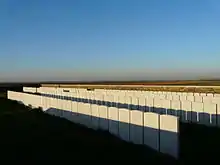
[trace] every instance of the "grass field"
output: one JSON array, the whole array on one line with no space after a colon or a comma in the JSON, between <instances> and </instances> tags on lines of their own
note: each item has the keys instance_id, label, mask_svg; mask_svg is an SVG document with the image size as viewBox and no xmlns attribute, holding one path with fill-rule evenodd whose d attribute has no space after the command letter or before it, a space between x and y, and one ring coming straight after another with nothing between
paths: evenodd
<instances>
[{"instance_id":1,"label":"grass field","mask_svg":"<svg viewBox=\"0 0 220 165\"><path fill-rule=\"evenodd\" d=\"M124 142L113 136L105 132L91 130L63 119L45 114L40 109L31 109L14 101L11 101L1 97L0 102L1 107L0 114L0 128L1 142L0 140L1 159L30 161L45 160L64 160L62 161L70 160L74 163L82 163L90 161L99 162L104 164L115 163L120 159L127 162L128 161L135 160L142 161L149 164L175 164L175 161L171 158L147 148L145 148Z\"/></svg>"},{"instance_id":2,"label":"grass field","mask_svg":"<svg viewBox=\"0 0 220 165\"><path fill-rule=\"evenodd\" d=\"M133 90L150 91L161 91L178 92L187 92L204 93L213 93L220 94L220 88L206 88L198 87L200 88L190 87L162 87L158 85L158 87L150 87L146 85L147 86L141 87L125 87L118 85L119 86L103 85L99 85L101 86L96 85L95 87L90 85L78 86L79 85L69 84L43 84L40 86L47 87L54 87L71 88L78 88L95 89L103 89L120 90Z\"/></svg>"},{"instance_id":3,"label":"grass field","mask_svg":"<svg viewBox=\"0 0 220 165\"><path fill-rule=\"evenodd\" d=\"M71 84L75 85L80 84L89 84L106 85L188 85L195 86L193 85L202 86L220 86L220 80L181 80L165 81L159 80L157 81L99 81L75 82L70 82L64 81L58 82L43 82L40 84L67 84L65 85Z\"/></svg>"},{"instance_id":4,"label":"grass field","mask_svg":"<svg viewBox=\"0 0 220 165\"><path fill-rule=\"evenodd\" d=\"M161 91L182 92L186 92L207 93L220 93L220 88L215 87L210 88L198 87L200 88L190 87L186 87L189 86L220 86L220 80L184 80L186 81L181 80L178 80L174 81L126 81L122 82L118 81L112 81L106 82L108 81L90 82L52 82L42 83L41 86L47 87L51 87L76 88L81 88L98 89L96 88L103 89L108 89L127 90L136 90L157 91ZM135 87L135 85L144 85L144 87ZM128 85L131 87L123 87L120 85ZM157 87L150 87L149 85L159 86ZM80 84L85 86L76 86ZM95 87L90 85L98 85ZM168 87L170 86L177 86L175 87ZM160 87L162 86L167 86L165 87ZM184 86L182 87L177 87L179 86Z\"/></svg>"}]
</instances>

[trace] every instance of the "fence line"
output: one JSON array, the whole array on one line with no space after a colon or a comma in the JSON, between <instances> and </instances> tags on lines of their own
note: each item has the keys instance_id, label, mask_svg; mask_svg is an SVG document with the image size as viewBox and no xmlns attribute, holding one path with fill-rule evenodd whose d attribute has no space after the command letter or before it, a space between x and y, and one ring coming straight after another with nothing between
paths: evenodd
<instances>
[{"instance_id":1,"label":"fence line","mask_svg":"<svg viewBox=\"0 0 220 165\"><path fill-rule=\"evenodd\" d=\"M140 91L130 91L110 90L98 89L94 91L88 91L85 89L69 88L61 88L43 87L39 87L41 88L36 88L38 92L45 96L52 97L66 98L67 97L79 98L82 100L87 99L91 99L91 97L98 102L103 101L108 102L113 105L122 103L127 104L126 108L130 105L129 109L135 109L162 114L177 116L180 118L180 121L200 124L208 126L215 126L220 127L220 97L217 95L202 93L192 93L170 92L166 92Z\"/></svg>"}]
</instances>

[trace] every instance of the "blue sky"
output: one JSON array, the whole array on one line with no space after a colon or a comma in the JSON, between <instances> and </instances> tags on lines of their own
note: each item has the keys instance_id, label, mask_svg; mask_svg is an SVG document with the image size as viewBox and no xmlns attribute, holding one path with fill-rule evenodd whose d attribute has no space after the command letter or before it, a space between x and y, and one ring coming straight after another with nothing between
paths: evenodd
<instances>
[{"instance_id":1,"label":"blue sky","mask_svg":"<svg viewBox=\"0 0 220 165\"><path fill-rule=\"evenodd\" d=\"M108 77L109 79L126 75L131 78L137 75L141 78L147 78L153 74L160 78L164 77L164 73L173 77L181 77L177 72L184 72L183 77L195 71L195 76L201 75L205 76L204 72L215 72L216 75L220 69L220 1L216 0L103 0L0 0L0 70L1 74L0 79L5 79L10 78L15 79L19 77L41 79L49 78L60 79L74 79L83 75L85 79L89 79L93 77Z\"/></svg>"}]
</instances>

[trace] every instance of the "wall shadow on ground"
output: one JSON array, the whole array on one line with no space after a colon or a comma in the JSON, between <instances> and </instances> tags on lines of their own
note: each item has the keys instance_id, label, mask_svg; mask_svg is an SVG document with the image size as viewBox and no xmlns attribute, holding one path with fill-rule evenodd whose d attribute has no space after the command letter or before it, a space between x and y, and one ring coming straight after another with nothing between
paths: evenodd
<instances>
[{"instance_id":1,"label":"wall shadow on ground","mask_svg":"<svg viewBox=\"0 0 220 165\"><path fill-rule=\"evenodd\" d=\"M194 124L190 124L180 123L180 133L179 138L180 142L179 159L179 163L189 164L193 162L201 162L209 160L218 160L218 150L220 146L219 137L220 139L220 130L216 128L212 128ZM87 127L93 127L91 122L95 122L95 127L97 130L97 123L107 123L107 127L102 128L101 130L106 130L116 136L123 139L120 135L114 134L120 132L121 128L126 130L121 132L125 133L127 129L130 134L131 129L135 129L137 130L136 134L144 133L142 137L137 139L137 141L142 141L143 143L147 142L147 145L153 145L157 141L154 136L157 130L147 127L142 127L132 124L125 123L117 121L113 121L108 119L103 119L95 117L88 116L83 114L79 114L65 110L54 108L49 108L46 112L57 116L61 115L64 118L71 121L76 123L81 124ZM167 146L171 146L173 141L172 137L175 137L175 133L170 132L166 131L161 131L158 137L158 145L160 145L161 135L171 139L167 140ZM116 131L109 131L113 127L117 128ZM153 155L146 152L146 158L148 158L147 155ZM80 118L83 120L76 120ZM145 148L149 147L142 147ZM131 136L128 137L131 138ZM111 122L111 127L110 125ZM114 150L116 149L111 149Z\"/></svg>"},{"instance_id":2,"label":"wall shadow on ground","mask_svg":"<svg viewBox=\"0 0 220 165\"><path fill-rule=\"evenodd\" d=\"M146 146L150 146L154 149L158 149L158 151L161 150L161 152L165 151L170 153L175 154L178 156L178 148L174 147L177 142L178 144L178 136L176 132L172 132L163 130L156 129L144 126L141 126L129 123L122 122L117 120L113 120L99 117L91 116L75 112L65 110L56 108L57 107L51 107L45 111L46 113L60 117L62 117L77 124L80 124L92 129L106 131L119 138L128 142L133 142L134 144L138 144L140 145L145 144Z\"/></svg>"}]
</instances>

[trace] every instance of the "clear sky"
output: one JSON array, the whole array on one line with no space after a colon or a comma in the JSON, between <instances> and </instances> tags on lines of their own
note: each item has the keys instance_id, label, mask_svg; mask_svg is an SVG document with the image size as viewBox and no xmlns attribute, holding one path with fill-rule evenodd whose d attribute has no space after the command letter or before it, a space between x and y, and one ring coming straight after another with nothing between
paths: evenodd
<instances>
[{"instance_id":1,"label":"clear sky","mask_svg":"<svg viewBox=\"0 0 220 165\"><path fill-rule=\"evenodd\" d=\"M132 77L138 75L143 79L148 78L153 75L159 78L163 78L165 73L182 78L180 74L174 74L173 71L177 72L180 71L189 74L193 72L202 74L204 71L209 72L220 72L220 0L0 0L0 79L24 77L56 79L75 78L82 76L86 79L97 77L119 78L125 75Z\"/></svg>"}]
</instances>

